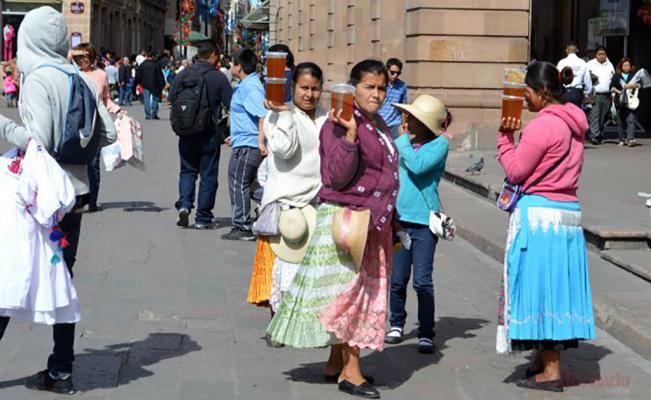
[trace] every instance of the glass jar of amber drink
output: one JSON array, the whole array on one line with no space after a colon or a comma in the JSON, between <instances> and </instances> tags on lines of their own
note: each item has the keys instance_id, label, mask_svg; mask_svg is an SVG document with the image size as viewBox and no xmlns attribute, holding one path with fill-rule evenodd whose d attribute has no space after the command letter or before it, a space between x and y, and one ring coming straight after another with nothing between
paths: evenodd
<instances>
[{"instance_id":1,"label":"glass jar of amber drink","mask_svg":"<svg viewBox=\"0 0 651 400\"><path fill-rule=\"evenodd\" d=\"M346 84L335 84L330 87L331 99L331 108L335 110L335 116L342 109L341 118L344 120L348 121L352 119L353 103L353 99L355 90L354 86Z\"/></svg>"}]
</instances>

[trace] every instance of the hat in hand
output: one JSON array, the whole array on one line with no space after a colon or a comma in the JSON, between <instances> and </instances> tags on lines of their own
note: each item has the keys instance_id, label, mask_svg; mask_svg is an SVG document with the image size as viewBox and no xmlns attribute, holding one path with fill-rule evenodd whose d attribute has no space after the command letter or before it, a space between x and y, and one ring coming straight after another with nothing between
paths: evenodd
<instances>
[{"instance_id":1,"label":"hat in hand","mask_svg":"<svg viewBox=\"0 0 651 400\"><path fill-rule=\"evenodd\" d=\"M334 242L338 249L349 252L358 270L363 259L367 239L370 220L370 210L357 211L346 208L341 208L336 211L333 217L332 228Z\"/></svg>"},{"instance_id":2,"label":"hat in hand","mask_svg":"<svg viewBox=\"0 0 651 400\"><path fill-rule=\"evenodd\" d=\"M444 131L444 123L447 118L447 113L445 105L438 99L429 95L424 94L417 97L415 101L411 104L394 103L393 105L400 110L409 113L429 128L429 130L438 135Z\"/></svg>"},{"instance_id":3,"label":"hat in hand","mask_svg":"<svg viewBox=\"0 0 651 400\"><path fill-rule=\"evenodd\" d=\"M309 205L302 208L293 208L281 211L278 224L280 235L276 236L270 238L270 246L273 253L282 260L291 263L300 263L304 257L307 247L316 227L316 210L313 206Z\"/></svg>"}]
</instances>

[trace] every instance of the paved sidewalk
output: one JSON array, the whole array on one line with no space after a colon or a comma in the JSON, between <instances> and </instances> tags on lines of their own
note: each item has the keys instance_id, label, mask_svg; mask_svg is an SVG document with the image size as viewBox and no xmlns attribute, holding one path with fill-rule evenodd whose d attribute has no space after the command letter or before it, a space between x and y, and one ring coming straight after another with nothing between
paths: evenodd
<instances>
[{"instance_id":1,"label":"paved sidewalk","mask_svg":"<svg viewBox=\"0 0 651 400\"><path fill-rule=\"evenodd\" d=\"M147 170L143 172L127 167L103 176L100 201L107 209L103 212L84 215L81 242L75 280L82 302L83 321L78 325L76 350L75 381L81 392L72 398L117 400L312 399L352 399L321 379L320 370L327 356L327 350L268 349L262 337L269 318L268 311L245 304L255 244L243 242L225 242L218 239L227 227L212 232L176 228L174 204L177 190L178 159L175 139L166 120L144 122ZM363 352L364 372L374 375L384 399L552 399L648 399L651 364L600 329L596 340L564 354L564 376L569 386L563 395L526 391L508 382L524 373L526 355L499 356L494 353L495 322L501 265L461 239L440 244L436 254L435 273L437 304L437 354L423 356L415 351L415 295L409 291L409 341L379 353ZM47 400L61 397L28 391L21 386L22 378L42 368L51 346L49 329L13 320L0 346L0 400ZM230 214L225 180L228 151L224 151L220 173L220 186L215 214L224 222ZM141 106L129 110L142 121ZM494 229L506 230L506 223Z\"/></svg>"}]
</instances>

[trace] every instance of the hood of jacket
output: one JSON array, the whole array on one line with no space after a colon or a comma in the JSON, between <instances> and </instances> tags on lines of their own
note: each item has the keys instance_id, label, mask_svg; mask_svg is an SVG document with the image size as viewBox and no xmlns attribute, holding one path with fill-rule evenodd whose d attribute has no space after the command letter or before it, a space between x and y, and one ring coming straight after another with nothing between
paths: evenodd
<instances>
[{"instance_id":1,"label":"hood of jacket","mask_svg":"<svg viewBox=\"0 0 651 400\"><path fill-rule=\"evenodd\" d=\"M565 104L553 105L546 107L539 112L539 117L544 117L555 116L560 118L567 124L571 131L573 136L583 138L589 127L585 112L575 105L571 103L567 103Z\"/></svg>"},{"instance_id":2,"label":"hood of jacket","mask_svg":"<svg viewBox=\"0 0 651 400\"><path fill-rule=\"evenodd\" d=\"M17 42L17 69L26 76L33 72L39 66L45 64L53 64L64 65L68 68L73 68L67 58L69 48L68 41L68 30L63 15L51 7L45 6L34 9L27 13L18 31Z\"/></svg>"}]
</instances>

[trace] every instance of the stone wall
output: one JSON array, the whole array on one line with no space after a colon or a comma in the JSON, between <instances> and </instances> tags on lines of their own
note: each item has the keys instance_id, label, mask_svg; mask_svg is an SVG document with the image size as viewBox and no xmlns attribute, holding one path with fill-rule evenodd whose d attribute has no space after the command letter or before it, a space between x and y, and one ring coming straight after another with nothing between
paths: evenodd
<instances>
[{"instance_id":1,"label":"stone wall","mask_svg":"<svg viewBox=\"0 0 651 400\"><path fill-rule=\"evenodd\" d=\"M311 60L323 67L328 82L345 81L348 72L354 63L368 57L385 59L396 56L405 62L402 78L407 82L411 99L421 93L429 93L442 99L452 109L455 119L452 129L457 135L454 145L469 148L494 146L493 134L499 121L500 92L504 66L526 64L529 58L530 0L271 0L271 43L284 43L290 46L298 61Z\"/></svg>"}]
</instances>

